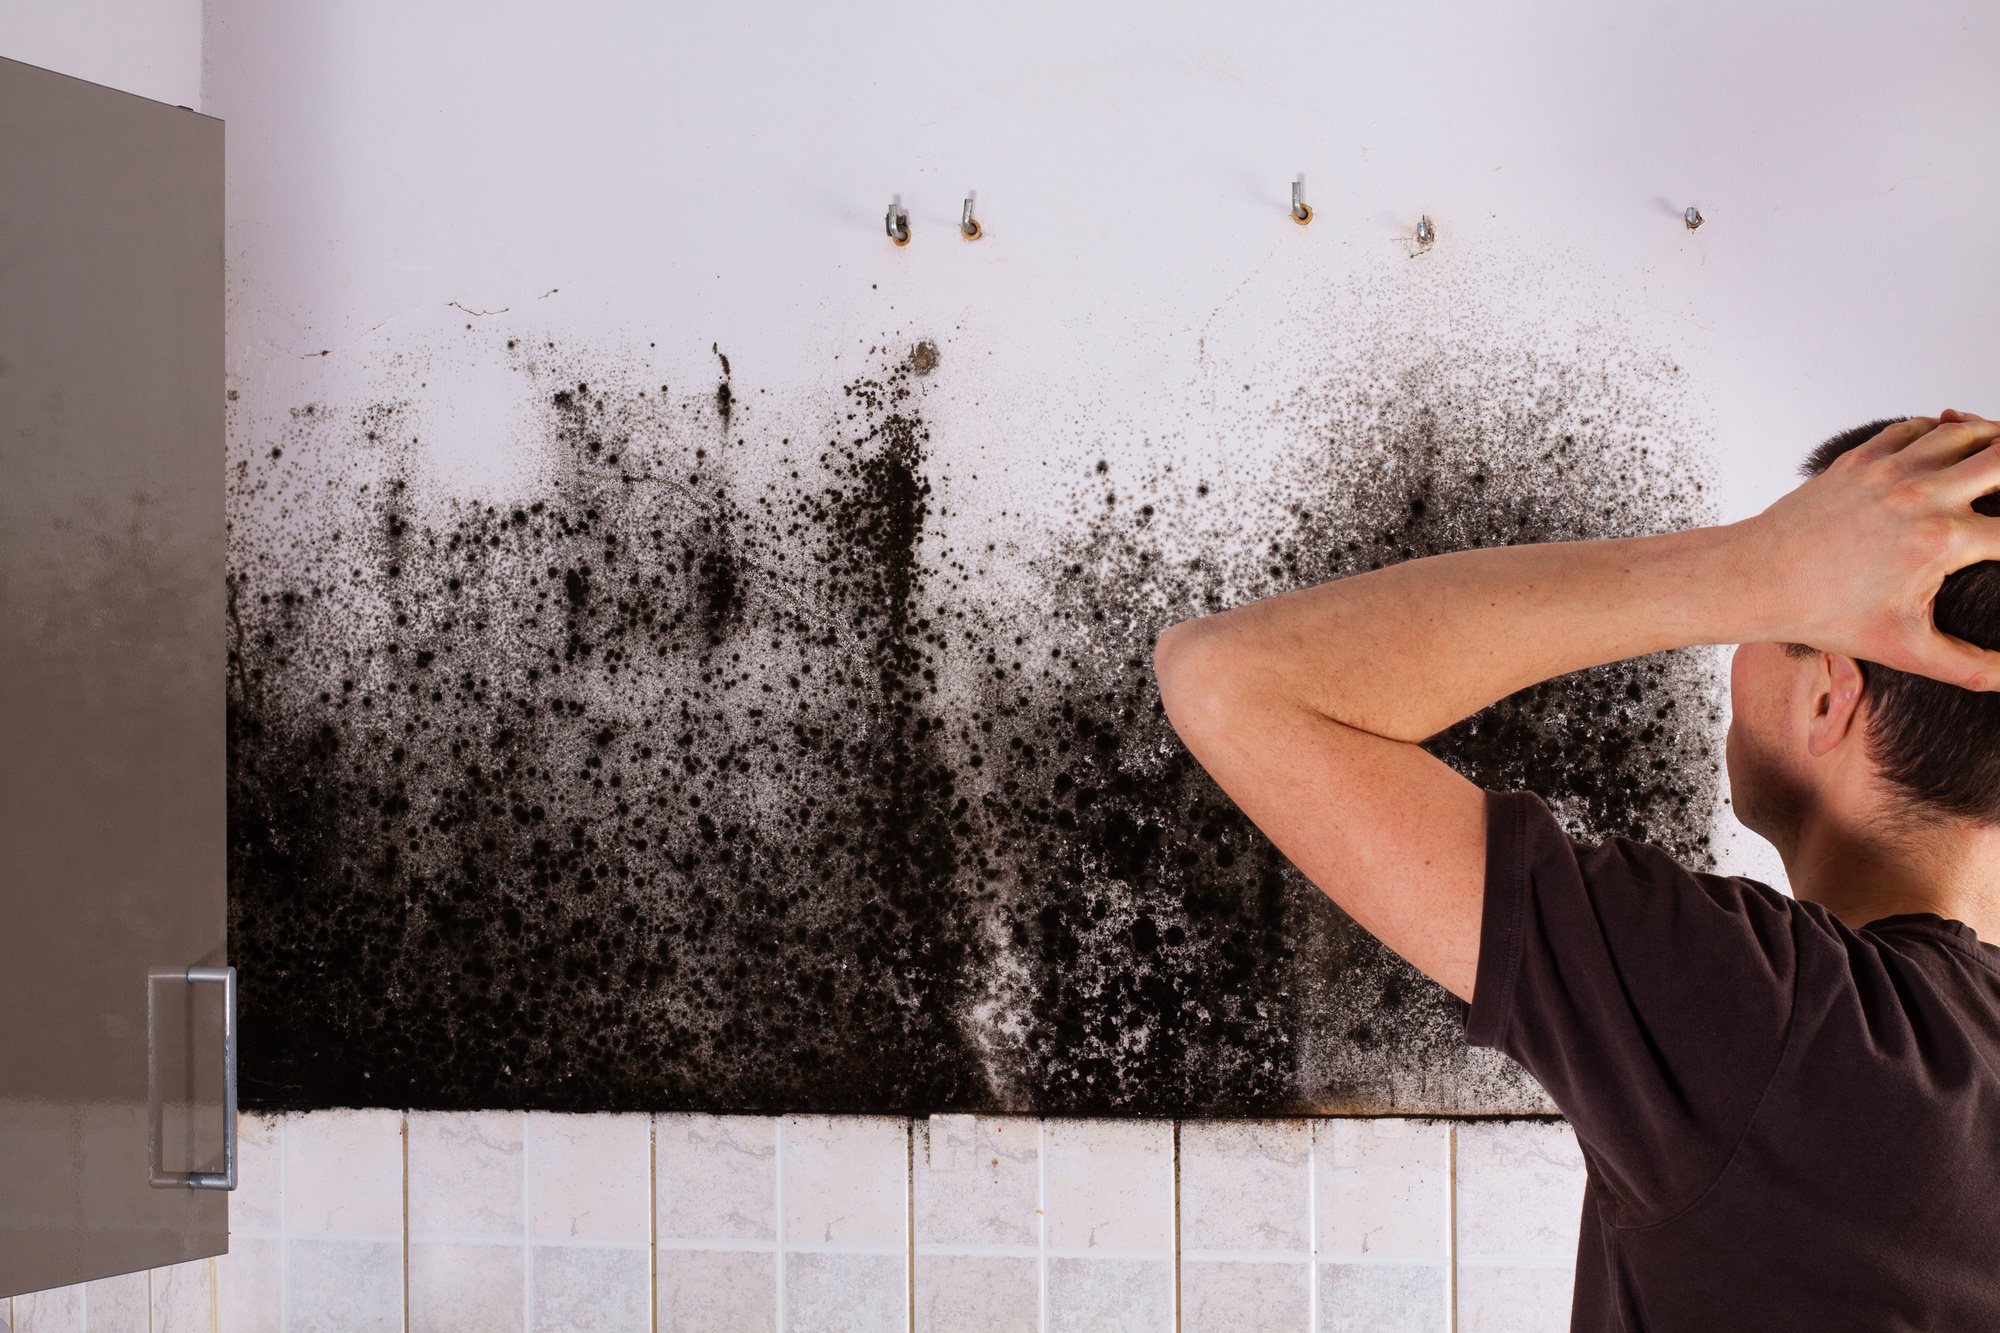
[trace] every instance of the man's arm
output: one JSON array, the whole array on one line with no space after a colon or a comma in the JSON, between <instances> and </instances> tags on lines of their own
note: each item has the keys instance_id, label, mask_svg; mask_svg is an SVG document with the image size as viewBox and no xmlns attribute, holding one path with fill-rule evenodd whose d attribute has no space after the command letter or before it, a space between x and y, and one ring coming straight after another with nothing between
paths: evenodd
<instances>
[{"instance_id":1,"label":"man's arm","mask_svg":"<svg viewBox=\"0 0 2000 1333\"><path fill-rule=\"evenodd\" d=\"M1948 573L2000 554L2000 520L1974 514L1970 501L2000 485L2000 425L1948 415L1894 425L1756 518L1726 527L1623 540L1498 548L1425 559L1262 601L1172 628L1160 637L1155 662L1166 710L1184 742L1241 808L1306 875L1387 946L1468 1001L1476 978L1485 868L1484 795L1416 744L1513 691L1566 672L1676 647L1711 643L1795 641L1978 688L2000 688L2000 656L1940 635L1930 623L1930 601Z\"/></svg>"}]
</instances>

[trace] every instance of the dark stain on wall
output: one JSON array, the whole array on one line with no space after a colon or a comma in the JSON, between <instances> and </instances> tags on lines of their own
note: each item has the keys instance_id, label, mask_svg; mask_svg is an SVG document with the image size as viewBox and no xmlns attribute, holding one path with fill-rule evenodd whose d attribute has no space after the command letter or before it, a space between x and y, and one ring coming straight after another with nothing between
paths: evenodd
<instances>
[{"instance_id":1,"label":"dark stain on wall","mask_svg":"<svg viewBox=\"0 0 2000 1333\"><path fill-rule=\"evenodd\" d=\"M1296 444L1271 476L1231 482L1077 457L1062 520L1010 553L939 499L950 490L921 400L950 382L950 353L928 342L849 382L813 434L770 439L735 389L721 349L716 387L682 394L516 352L544 392L538 425L562 459L555 484L507 504L415 504L408 402L339 411L308 404L233 481L240 494L317 451L374 450L386 479L353 488L350 523L302 534L238 518L232 538L230 725L231 956L242 972L245 1105L1172 1114L1547 1109L1530 1082L1464 1051L1452 1000L1358 930L1252 829L1172 737L1150 676L1151 641L1172 620L1266 593L1465 546L1654 530L1699 521L1706 506L1686 450L1657 438L1677 385L1670 367L1621 375L1507 356L1416 359L1362 391L1338 382L1243 406ZM1431 749L1484 786L1538 789L1578 834L1642 836L1703 865L1720 752L1713 677L1698 658L1671 655L1582 673L1526 691L1433 740Z\"/></svg>"}]
</instances>

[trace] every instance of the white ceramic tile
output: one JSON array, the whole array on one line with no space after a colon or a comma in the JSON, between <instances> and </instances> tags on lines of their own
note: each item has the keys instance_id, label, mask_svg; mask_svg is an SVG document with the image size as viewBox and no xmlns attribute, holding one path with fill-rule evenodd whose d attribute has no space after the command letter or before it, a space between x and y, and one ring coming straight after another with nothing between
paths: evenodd
<instances>
[{"instance_id":1,"label":"white ceramic tile","mask_svg":"<svg viewBox=\"0 0 2000 1333\"><path fill-rule=\"evenodd\" d=\"M413 1243L426 1235L503 1236L519 1241L524 1232L523 1112L431 1113L409 1114L409 1226Z\"/></svg>"},{"instance_id":2,"label":"white ceramic tile","mask_svg":"<svg viewBox=\"0 0 2000 1333\"><path fill-rule=\"evenodd\" d=\"M1371 1264L1322 1264L1319 1268L1320 1294L1319 1309L1320 1333L1446 1333L1450 1326L1446 1268L1437 1265Z\"/></svg>"},{"instance_id":3,"label":"white ceramic tile","mask_svg":"<svg viewBox=\"0 0 2000 1333\"><path fill-rule=\"evenodd\" d=\"M785 1333L907 1333L908 1297L904 1257L891 1255L794 1253L786 1255L785 1282Z\"/></svg>"},{"instance_id":4,"label":"white ceramic tile","mask_svg":"<svg viewBox=\"0 0 2000 1333\"><path fill-rule=\"evenodd\" d=\"M776 1121L768 1117L688 1115L656 1116L654 1131L658 1235L662 1238L774 1241L775 1237L776 1159Z\"/></svg>"},{"instance_id":5,"label":"white ceramic tile","mask_svg":"<svg viewBox=\"0 0 2000 1333\"><path fill-rule=\"evenodd\" d=\"M284 1117L280 1132L284 1152L285 1216L289 1233L326 1232L396 1237L399 1247L403 1225L403 1150L401 1114L391 1110L332 1110Z\"/></svg>"},{"instance_id":6,"label":"white ceramic tile","mask_svg":"<svg viewBox=\"0 0 2000 1333\"><path fill-rule=\"evenodd\" d=\"M85 1295L83 1283L15 1296L14 1301L15 1333L85 1333Z\"/></svg>"},{"instance_id":7,"label":"white ceramic tile","mask_svg":"<svg viewBox=\"0 0 2000 1333\"><path fill-rule=\"evenodd\" d=\"M148 1333L150 1322L150 1274L144 1270L84 1283L85 1330L89 1333Z\"/></svg>"},{"instance_id":8,"label":"white ceramic tile","mask_svg":"<svg viewBox=\"0 0 2000 1333\"><path fill-rule=\"evenodd\" d=\"M907 1122L899 1118L788 1116L783 1120L784 1235L787 1246L827 1243L902 1247L906 1242L907 1214L906 1196L909 1146Z\"/></svg>"},{"instance_id":9,"label":"white ceramic tile","mask_svg":"<svg viewBox=\"0 0 2000 1333\"><path fill-rule=\"evenodd\" d=\"M1048 1245L1057 1248L1105 1248L1119 1250L1171 1251L1173 1244L1173 1131L1169 1122L1052 1120L1045 1122L1043 1143L1047 1158Z\"/></svg>"},{"instance_id":10,"label":"white ceramic tile","mask_svg":"<svg viewBox=\"0 0 2000 1333\"><path fill-rule=\"evenodd\" d=\"M775 1327L777 1275L775 1254L743 1251L704 1251L661 1249L657 1255L659 1333L771 1333Z\"/></svg>"},{"instance_id":11,"label":"white ceramic tile","mask_svg":"<svg viewBox=\"0 0 2000 1333\"><path fill-rule=\"evenodd\" d=\"M1459 1333L1565 1333L1570 1327L1573 1275L1567 1268L1526 1268L1462 1266L1459 1271Z\"/></svg>"},{"instance_id":12,"label":"white ceramic tile","mask_svg":"<svg viewBox=\"0 0 2000 1333\"><path fill-rule=\"evenodd\" d=\"M1033 1119L962 1116L934 1116L915 1125L913 1181L917 1244L975 1244L1036 1245L1039 1237L1037 1124Z\"/></svg>"},{"instance_id":13,"label":"white ceramic tile","mask_svg":"<svg viewBox=\"0 0 2000 1333\"><path fill-rule=\"evenodd\" d=\"M1310 1121L1189 1121L1180 1126L1180 1241L1183 1251L1222 1250L1275 1250L1305 1254L1309 1249L1309 1189Z\"/></svg>"},{"instance_id":14,"label":"white ceramic tile","mask_svg":"<svg viewBox=\"0 0 2000 1333\"><path fill-rule=\"evenodd\" d=\"M390 1333L403 1328L402 1243L347 1240L293 1239L286 1242L286 1269L287 1281L285 1333Z\"/></svg>"},{"instance_id":15,"label":"white ceramic tile","mask_svg":"<svg viewBox=\"0 0 2000 1333\"><path fill-rule=\"evenodd\" d=\"M212 1333L212 1265L210 1260L203 1259L154 1270L151 1275L151 1314L150 1333Z\"/></svg>"},{"instance_id":16,"label":"white ceramic tile","mask_svg":"<svg viewBox=\"0 0 2000 1333\"><path fill-rule=\"evenodd\" d=\"M1211 1262L1182 1260L1182 1306L1180 1326L1182 1333L1311 1333L1310 1265L1303 1263Z\"/></svg>"},{"instance_id":17,"label":"white ceramic tile","mask_svg":"<svg viewBox=\"0 0 2000 1333\"><path fill-rule=\"evenodd\" d=\"M275 1235L281 1226L282 1210L280 1195L279 1121L277 1116L239 1114L238 1121L239 1183L230 1196L228 1208L231 1235L241 1232L262 1232Z\"/></svg>"},{"instance_id":18,"label":"white ceramic tile","mask_svg":"<svg viewBox=\"0 0 2000 1333\"><path fill-rule=\"evenodd\" d=\"M527 1115L527 1156L529 1179L529 1209L535 1237L643 1241L649 1236L651 1201L650 1119L642 1114L557 1114L537 1112Z\"/></svg>"},{"instance_id":19,"label":"white ceramic tile","mask_svg":"<svg viewBox=\"0 0 2000 1333\"><path fill-rule=\"evenodd\" d=\"M915 1333L1035 1333L1039 1323L1038 1259L1024 1258L919 1255L916 1260L915 1307Z\"/></svg>"},{"instance_id":20,"label":"white ceramic tile","mask_svg":"<svg viewBox=\"0 0 2000 1333\"><path fill-rule=\"evenodd\" d=\"M1569 1126L1560 1123L1518 1121L1465 1124L1459 1127L1457 1209L1460 1258L1506 1257L1573 1262L1576 1252L1586 1168Z\"/></svg>"},{"instance_id":21,"label":"white ceramic tile","mask_svg":"<svg viewBox=\"0 0 2000 1333\"><path fill-rule=\"evenodd\" d=\"M1047 1260L1047 1327L1050 1333L1161 1333L1172 1328L1172 1260L1090 1259L1053 1257Z\"/></svg>"},{"instance_id":22,"label":"white ceramic tile","mask_svg":"<svg viewBox=\"0 0 2000 1333\"><path fill-rule=\"evenodd\" d=\"M1444 1123L1393 1119L1327 1119L1315 1124L1320 1259L1354 1256L1443 1262L1446 1256L1450 1217L1450 1126Z\"/></svg>"},{"instance_id":23,"label":"white ceramic tile","mask_svg":"<svg viewBox=\"0 0 2000 1333\"><path fill-rule=\"evenodd\" d=\"M232 1234L228 1253L216 1259L217 1326L221 1333L274 1333L281 1328L282 1292L282 1242L275 1239L248 1238Z\"/></svg>"},{"instance_id":24,"label":"white ceramic tile","mask_svg":"<svg viewBox=\"0 0 2000 1333\"><path fill-rule=\"evenodd\" d=\"M522 1244L461 1244L413 1241L409 1249L408 1274L411 1333L520 1333L524 1329L526 1285L525 1248Z\"/></svg>"},{"instance_id":25,"label":"white ceramic tile","mask_svg":"<svg viewBox=\"0 0 2000 1333\"><path fill-rule=\"evenodd\" d=\"M647 1253L642 1249L538 1246L534 1252L532 1333L646 1333L650 1318L651 1297Z\"/></svg>"}]
</instances>

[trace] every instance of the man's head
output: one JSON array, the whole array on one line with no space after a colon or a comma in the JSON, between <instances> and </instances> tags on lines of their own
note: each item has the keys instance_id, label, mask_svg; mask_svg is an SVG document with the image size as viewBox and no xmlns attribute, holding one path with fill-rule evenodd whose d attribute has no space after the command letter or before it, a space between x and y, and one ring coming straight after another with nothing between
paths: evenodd
<instances>
[{"instance_id":1,"label":"man's head","mask_svg":"<svg viewBox=\"0 0 2000 1333\"><path fill-rule=\"evenodd\" d=\"M1803 821L1821 813L1868 820L1885 831L1965 824L2000 826L2000 693L1981 693L1800 645L1756 644L1739 647L1732 669L1733 718L1727 747L1729 770L1738 816L1749 827L1771 839L1789 859ZM1985 562L1947 577L1935 600L1932 617L1939 630L1982 647L2000 649L2000 562ZM1814 449L1802 467L1807 476L1815 475L1899 419L1883 419L1837 434ZM1975 502L1978 512L2000 516L2000 492Z\"/></svg>"}]
</instances>

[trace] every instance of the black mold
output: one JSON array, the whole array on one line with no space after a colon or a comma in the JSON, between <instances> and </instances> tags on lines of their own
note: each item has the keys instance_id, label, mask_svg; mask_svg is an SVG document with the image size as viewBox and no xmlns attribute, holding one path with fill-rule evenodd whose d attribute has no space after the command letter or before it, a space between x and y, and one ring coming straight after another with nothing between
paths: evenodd
<instances>
[{"instance_id":1,"label":"black mold","mask_svg":"<svg viewBox=\"0 0 2000 1333\"><path fill-rule=\"evenodd\" d=\"M399 481L356 494L362 541L322 533L281 583L264 584L265 551L239 523L231 577L231 951L243 974L245 1105L1209 1114L1350 1110L1545 1110L1531 1083L1463 1050L1452 1001L1361 932L1297 875L1178 747L1160 709L1148 661L1159 628L1208 607L1446 549L1680 526L1704 514L1685 456L1643 438L1664 388L1643 378L1614 391L1593 367L1422 361L1364 395L1336 383L1277 405L1297 461L1225 506L1204 480L1078 463L1074 521L1029 555L1027 587L989 582L937 517L930 443L909 359L850 383L815 444L734 441L728 361L718 391L676 403L613 387L608 373L550 375L546 427L570 461L552 493L420 520ZM1673 656L1584 673L1525 692L1435 739L1433 750L1486 786L1540 789L1579 833L1646 836L1699 863L1717 796L1713 683L1697 662ZM354 414L351 426L297 413L284 455L409 439L393 402ZM1531 409L1495 411L1525 377L1538 386Z\"/></svg>"}]
</instances>

